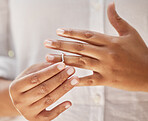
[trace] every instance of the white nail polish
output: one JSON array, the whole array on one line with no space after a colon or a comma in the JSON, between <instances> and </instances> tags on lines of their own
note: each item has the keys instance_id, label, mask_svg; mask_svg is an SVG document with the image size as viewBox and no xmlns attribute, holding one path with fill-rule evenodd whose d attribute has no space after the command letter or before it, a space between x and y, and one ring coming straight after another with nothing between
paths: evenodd
<instances>
[{"instance_id":1,"label":"white nail polish","mask_svg":"<svg viewBox=\"0 0 148 121\"><path fill-rule=\"evenodd\" d=\"M74 79L71 81L71 85L76 85L78 82L78 80Z\"/></svg>"},{"instance_id":2,"label":"white nail polish","mask_svg":"<svg viewBox=\"0 0 148 121\"><path fill-rule=\"evenodd\" d=\"M60 63L57 67L59 70L63 70L65 68L65 64L64 63Z\"/></svg>"},{"instance_id":3,"label":"white nail polish","mask_svg":"<svg viewBox=\"0 0 148 121\"><path fill-rule=\"evenodd\" d=\"M64 107L67 109L72 105L69 104Z\"/></svg>"},{"instance_id":4,"label":"white nail polish","mask_svg":"<svg viewBox=\"0 0 148 121\"><path fill-rule=\"evenodd\" d=\"M63 35L65 31L62 29L57 29L57 34L62 35Z\"/></svg>"},{"instance_id":5,"label":"white nail polish","mask_svg":"<svg viewBox=\"0 0 148 121\"><path fill-rule=\"evenodd\" d=\"M49 58L47 59L51 61L54 60L54 56L50 55L46 56Z\"/></svg>"},{"instance_id":6,"label":"white nail polish","mask_svg":"<svg viewBox=\"0 0 148 121\"><path fill-rule=\"evenodd\" d=\"M45 41L45 45L51 47L52 45L52 41L46 40Z\"/></svg>"},{"instance_id":7,"label":"white nail polish","mask_svg":"<svg viewBox=\"0 0 148 121\"><path fill-rule=\"evenodd\" d=\"M70 75L74 73L74 68L72 67L67 70L67 74Z\"/></svg>"}]
</instances>

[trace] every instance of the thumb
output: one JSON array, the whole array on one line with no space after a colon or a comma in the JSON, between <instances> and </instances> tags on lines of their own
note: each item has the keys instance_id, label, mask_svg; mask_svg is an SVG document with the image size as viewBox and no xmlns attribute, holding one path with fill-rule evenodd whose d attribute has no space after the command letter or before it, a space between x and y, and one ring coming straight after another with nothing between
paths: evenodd
<instances>
[{"instance_id":1,"label":"thumb","mask_svg":"<svg viewBox=\"0 0 148 121\"><path fill-rule=\"evenodd\" d=\"M108 12L107 10L109 20L110 22L117 31L119 34L121 36L129 34L132 28L129 24L118 15L115 9L115 5L114 2L112 3L108 6Z\"/></svg>"}]
</instances>

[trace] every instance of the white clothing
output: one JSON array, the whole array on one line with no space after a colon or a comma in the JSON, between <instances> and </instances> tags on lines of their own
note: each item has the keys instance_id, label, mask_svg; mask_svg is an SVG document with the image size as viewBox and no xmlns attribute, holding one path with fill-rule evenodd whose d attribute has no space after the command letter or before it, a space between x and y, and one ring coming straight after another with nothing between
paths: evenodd
<instances>
[{"instance_id":1,"label":"white clothing","mask_svg":"<svg viewBox=\"0 0 148 121\"><path fill-rule=\"evenodd\" d=\"M79 29L94 30L106 34L117 35L117 33L114 29L110 24L108 20L106 12L107 6L112 0L1 0L0 3L0 67L0 76L3 77L12 79L16 77L20 72L31 65L45 60L45 55L48 53L60 53L54 50L46 49L43 45L44 40L48 38L51 39L56 39L61 38L57 36L55 32L57 28L72 28ZM55 121L148 121L148 93L140 92L130 92L112 88L108 87L99 86L97 87L77 87L72 90L53 105L52 107L60 103L64 100L72 100L73 106L57 118L56 117ZM115 0L116 5L119 15L128 21L132 26L136 28L147 44L148 44L148 0ZM77 70L77 75L81 76L91 74L91 72L87 71ZM11 48L15 53L15 57L11 58L6 55ZM10 121L23 121L23 119L7 119Z\"/></svg>"}]
</instances>

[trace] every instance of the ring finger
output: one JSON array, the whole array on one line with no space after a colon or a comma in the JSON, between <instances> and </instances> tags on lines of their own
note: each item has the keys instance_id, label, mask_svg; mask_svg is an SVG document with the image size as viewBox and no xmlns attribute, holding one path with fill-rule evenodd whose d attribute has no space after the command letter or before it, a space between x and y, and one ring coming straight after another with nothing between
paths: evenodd
<instances>
[{"instance_id":1,"label":"ring finger","mask_svg":"<svg viewBox=\"0 0 148 121\"><path fill-rule=\"evenodd\" d=\"M83 56L77 56L69 55L65 55L64 58L64 63L67 65L76 67L90 70L98 72L98 70L101 70L101 66L103 65L100 65L100 61L96 59ZM49 62L54 62L52 63L60 62L62 60L62 56L57 54L50 54L46 56L46 60Z\"/></svg>"}]
</instances>

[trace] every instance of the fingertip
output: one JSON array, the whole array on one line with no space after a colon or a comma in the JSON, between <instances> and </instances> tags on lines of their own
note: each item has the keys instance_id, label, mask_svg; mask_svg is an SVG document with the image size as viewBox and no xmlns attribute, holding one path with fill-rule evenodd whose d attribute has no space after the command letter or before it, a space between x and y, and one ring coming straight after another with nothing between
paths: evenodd
<instances>
[{"instance_id":1,"label":"fingertip","mask_svg":"<svg viewBox=\"0 0 148 121\"><path fill-rule=\"evenodd\" d=\"M77 76L73 76L70 80L71 80L71 85L74 86L79 84L79 78Z\"/></svg>"},{"instance_id":2,"label":"fingertip","mask_svg":"<svg viewBox=\"0 0 148 121\"><path fill-rule=\"evenodd\" d=\"M111 17L108 15L112 14L114 14L115 10L116 12L115 7L115 2L114 1L108 5L108 10L107 8L108 16Z\"/></svg>"},{"instance_id":3,"label":"fingertip","mask_svg":"<svg viewBox=\"0 0 148 121\"><path fill-rule=\"evenodd\" d=\"M48 57L48 55L45 55L45 58L47 62L49 62Z\"/></svg>"},{"instance_id":4,"label":"fingertip","mask_svg":"<svg viewBox=\"0 0 148 121\"><path fill-rule=\"evenodd\" d=\"M50 39L44 41L44 46L47 48L51 48L55 46L53 44L54 40L48 40Z\"/></svg>"},{"instance_id":5,"label":"fingertip","mask_svg":"<svg viewBox=\"0 0 148 121\"><path fill-rule=\"evenodd\" d=\"M67 109L71 107L72 105L73 104L69 101L66 101L64 105L65 107L65 109Z\"/></svg>"},{"instance_id":6,"label":"fingertip","mask_svg":"<svg viewBox=\"0 0 148 121\"><path fill-rule=\"evenodd\" d=\"M45 46L47 41L49 40L47 38L46 41L45 39L43 43L44 45Z\"/></svg>"},{"instance_id":7,"label":"fingertip","mask_svg":"<svg viewBox=\"0 0 148 121\"><path fill-rule=\"evenodd\" d=\"M58 64L57 67L60 71L64 69L65 67L65 63L61 62L56 63Z\"/></svg>"},{"instance_id":8,"label":"fingertip","mask_svg":"<svg viewBox=\"0 0 148 121\"><path fill-rule=\"evenodd\" d=\"M73 75L75 72L75 68L73 67L68 67L67 74L69 75Z\"/></svg>"},{"instance_id":9,"label":"fingertip","mask_svg":"<svg viewBox=\"0 0 148 121\"><path fill-rule=\"evenodd\" d=\"M59 35L63 35L65 32L65 30L61 28L58 28L56 31L57 34Z\"/></svg>"},{"instance_id":10,"label":"fingertip","mask_svg":"<svg viewBox=\"0 0 148 121\"><path fill-rule=\"evenodd\" d=\"M48 62L49 62L53 61L55 57L53 55L47 54L49 55L45 55L47 56L45 57Z\"/></svg>"},{"instance_id":11,"label":"fingertip","mask_svg":"<svg viewBox=\"0 0 148 121\"><path fill-rule=\"evenodd\" d=\"M72 77L76 79L79 80L79 77L77 76L74 76Z\"/></svg>"}]
</instances>

